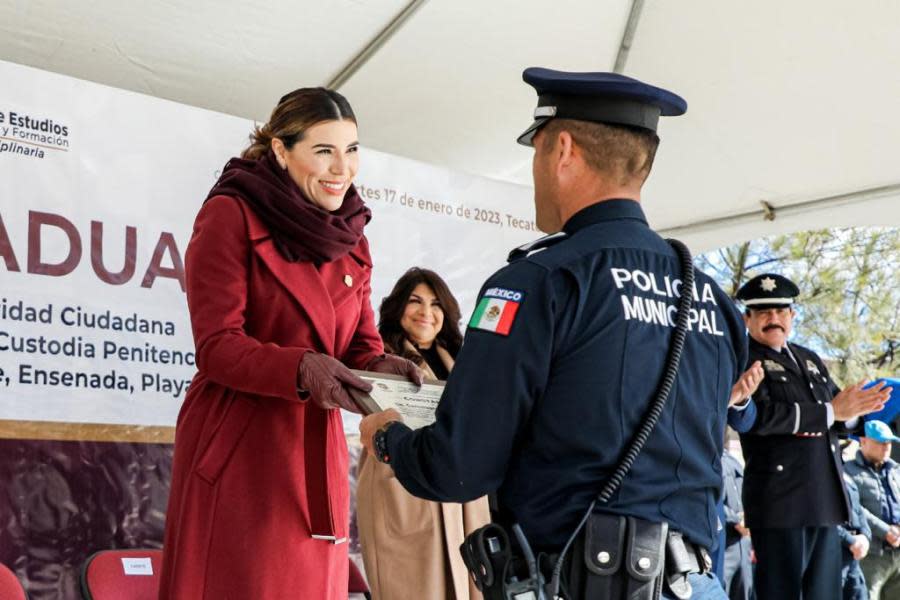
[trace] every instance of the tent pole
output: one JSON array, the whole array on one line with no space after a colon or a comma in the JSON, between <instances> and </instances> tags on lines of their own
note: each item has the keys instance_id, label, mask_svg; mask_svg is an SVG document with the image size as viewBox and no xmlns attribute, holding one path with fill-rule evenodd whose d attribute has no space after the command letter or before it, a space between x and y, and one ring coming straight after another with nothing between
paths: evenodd
<instances>
[{"instance_id":1,"label":"tent pole","mask_svg":"<svg viewBox=\"0 0 900 600\"><path fill-rule=\"evenodd\" d=\"M617 55L613 72L623 74L628 57L639 22L644 4L644 0L633 0L629 15Z\"/></svg>"},{"instance_id":2,"label":"tent pole","mask_svg":"<svg viewBox=\"0 0 900 600\"><path fill-rule=\"evenodd\" d=\"M413 0L394 17L359 53L335 76L326 84L326 88L337 90L353 76L410 18L428 0Z\"/></svg>"}]
</instances>

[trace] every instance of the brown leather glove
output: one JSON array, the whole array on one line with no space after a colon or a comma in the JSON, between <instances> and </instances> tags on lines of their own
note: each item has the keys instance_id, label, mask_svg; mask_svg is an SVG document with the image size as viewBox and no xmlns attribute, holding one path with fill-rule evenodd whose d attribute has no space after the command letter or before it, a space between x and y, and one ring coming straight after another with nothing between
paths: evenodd
<instances>
[{"instance_id":1,"label":"brown leather glove","mask_svg":"<svg viewBox=\"0 0 900 600\"><path fill-rule=\"evenodd\" d=\"M423 382L423 375L421 370L416 364L409 360L392 354L386 354L375 358L368 363L365 370L381 373L398 375L406 378L417 385L421 386Z\"/></svg>"},{"instance_id":2,"label":"brown leather glove","mask_svg":"<svg viewBox=\"0 0 900 600\"><path fill-rule=\"evenodd\" d=\"M316 405L324 409L335 409L340 408L357 413L361 412L346 388L353 388L367 393L372 390L372 385L352 373L344 364L332 357L322 353L308 352L302 358L298 367L297 380L301 400L311 399Z\"/></svg>"}]
</instances>

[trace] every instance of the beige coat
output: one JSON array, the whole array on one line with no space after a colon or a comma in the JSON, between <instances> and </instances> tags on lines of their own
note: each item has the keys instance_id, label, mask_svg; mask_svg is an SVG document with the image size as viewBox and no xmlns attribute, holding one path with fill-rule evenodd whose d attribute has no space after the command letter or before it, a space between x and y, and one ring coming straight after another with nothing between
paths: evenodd
<instances>
[{"instance_id":1,"label":"beige coat","mask_svg":"<svg viewBox=\"0 0 900 600\"><path fill-rule=\"evenodd\" d=\"M465 504L432 502L411 496L394 476L392 468L369 457L364 450L360 458L357 494L357 518L359 535L368 583L374 600L481 600L481 596L469 577L459 551L465 536L490 521L490 515L486 496ZM443 348L438 347L438 352L449 371L454 361ZM425 362L422 367L428 379L437 379Z\"/></svg>"}]
</instances>

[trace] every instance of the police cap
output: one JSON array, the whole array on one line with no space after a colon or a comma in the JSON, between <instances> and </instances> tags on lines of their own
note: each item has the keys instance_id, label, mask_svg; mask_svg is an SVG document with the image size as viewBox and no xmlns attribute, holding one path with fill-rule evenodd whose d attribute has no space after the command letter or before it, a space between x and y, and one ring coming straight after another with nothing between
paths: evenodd
<instances>
[{"instance_id":1,"label":"police cap","mask_svg":"<svg viewBox=\"0 0 900 600\"><path fill-rule=\"evenodd\" d=\"M774 308L792 306L795 297L799 295L799 289L792 281L785 277L774 273L766 273L757 276L746 282L738 291L736 296L747 308L760 309Z\"/></svg>"},{"instance_id":2,"label":"police cap","mask_svg":"<svg viewBox=\"0 0 900 600\"><path fill-rule=\"evenodd\" d=\"M671 92L616 73L602 72L565 72L542 68L532 67L523 72L524 81L535 88L538 95L538 105L534 112L534 123L516 139L521 145L532 146L534 136L540 127L554 117L642 128L656 132L659 116L676 116L686 113L687 103L683 98Z\"/></svg>"}]
</instances>

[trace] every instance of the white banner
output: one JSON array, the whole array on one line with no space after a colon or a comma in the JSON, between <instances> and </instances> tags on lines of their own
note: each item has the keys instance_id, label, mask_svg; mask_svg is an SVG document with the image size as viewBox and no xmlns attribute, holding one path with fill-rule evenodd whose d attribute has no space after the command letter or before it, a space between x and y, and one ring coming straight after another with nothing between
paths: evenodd
<instances>
[{"instance_id":1,"label":"white banner","mask_svg":"<svg viewBox=\"0 0 900 600\"><path fill-rule=\"evenodd\" d=\"M195 368L192 339L184 292L183 257L197 210L226 161L245 147L253 122L8 63L0 62L0 275L0 419L172 426ZM475 177L364 148L357 185L375 215L367 230L375 264L372 301L376 308L404 270L414 265L434 269L446 279L468 316L482 280L504 263L507 250L542 235L534 229L531 189Z\"/></svg>"}]
</instances>

